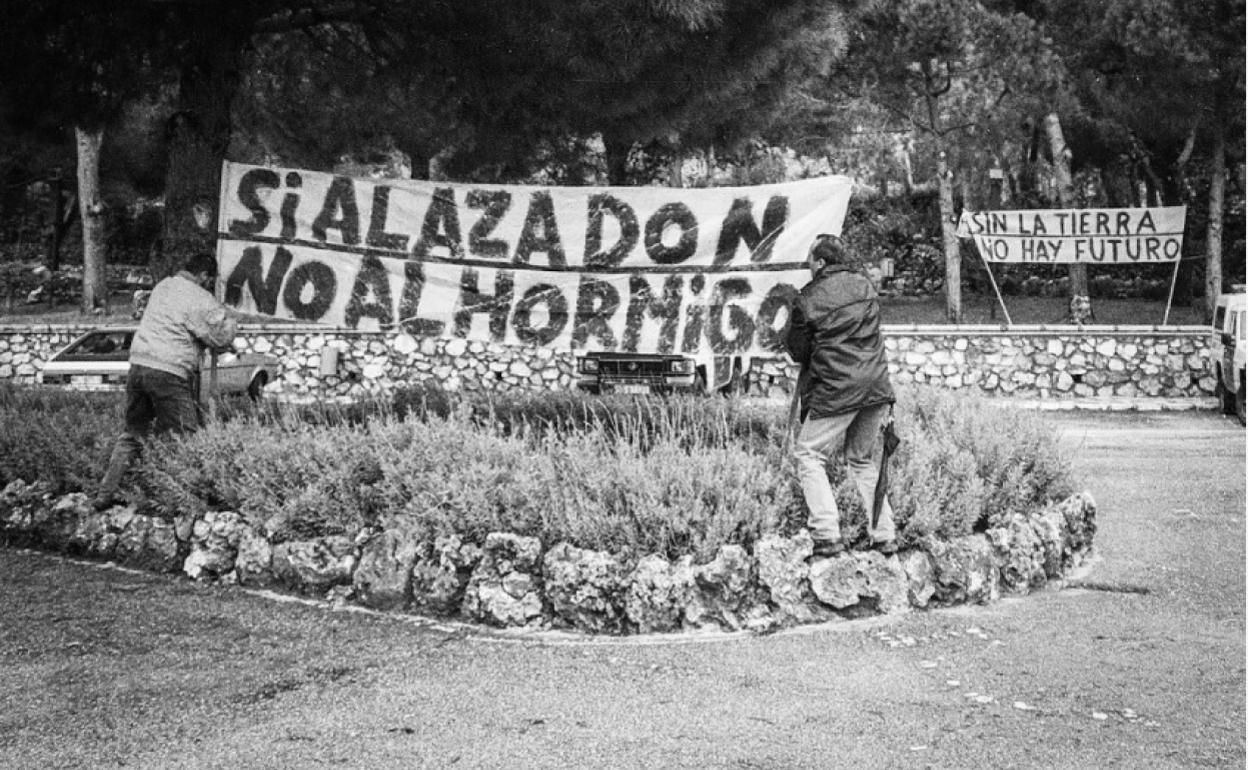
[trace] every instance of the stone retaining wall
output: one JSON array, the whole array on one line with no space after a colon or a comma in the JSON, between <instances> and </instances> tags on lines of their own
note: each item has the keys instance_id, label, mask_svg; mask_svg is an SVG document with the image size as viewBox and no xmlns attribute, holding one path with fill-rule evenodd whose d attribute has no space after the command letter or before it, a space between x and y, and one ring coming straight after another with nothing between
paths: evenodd
<instances>
[{"instance_id":1,"label":"stone retaining wall","mask_svg":"<svg viewBox=\"0 0 1248 770\"><path fill-rule=\"evenodd\" d=\"M1195 398L1212 396L1215 386L1209 348L1209 331L1203 327L1027 327L885 326L886 346L895 383L923 383L993 395L1048 399L1127 397ZM567 352L462 340L416 338L401 332L376 333L302 326L245 326L235 344L238 350L270 354L278 360L282 376L268 390L292 398L323 399L381 393L406 383L434 378L449 390L567 390L575 388L575 359ZM52 354L90 326L49 326L41 327L0 327L0 378L29 383ZM779 397L791 392L797 368L782 358L753 359L745 384L749 395ZM337 348L337 365L334 374L320 373L324 349Z\"/></svg>"},{"instance_id":2,"label":"stone retaining wall","mask_svg":"<svg viewBox=\"0 0 1248 770\"><path fill-rule=\"evenodd\" d=\"M766 536L749 551L738 545L723 546L711 562L696 565L689 556L673 562L655 553L638 559L502 532L490 533L482 543L469 543L452 534L429 544L402 530L363 530L354 537L333 536L303 541L276 542L264 528L226 510L166 520L139 514L130 506L97 513L82 492L56 497L17 480L0 492L0 544L30 545L114 561L148 570L184 574L194 580L270 587L387 610L452 617L500 627L563 628L598 634L628 634L710 629L765 631L792 625L939 606L993 601L1003 593L1024 594L1061 578L1090 554L1096 527L1096 505L1086 492L1026 516L1018 514L988 531L947 541L928 541L894 555L850 551L831 558L812 558L812 542L805 530L793 537Z\"/></svg>"}]
</instances>

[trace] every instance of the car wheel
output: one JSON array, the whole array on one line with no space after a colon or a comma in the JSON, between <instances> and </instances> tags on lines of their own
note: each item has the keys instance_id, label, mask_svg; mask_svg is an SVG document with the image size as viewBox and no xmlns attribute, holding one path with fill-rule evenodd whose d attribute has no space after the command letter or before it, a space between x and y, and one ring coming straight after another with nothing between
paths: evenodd
<instances>
[{"instance_id":1,"label":"car wheel","mask_svg":"<svg viewBox=\"0 0 1248 770\"><path fill-rule=\"evenodd\" d=\"M264 387L267 383L267 375L262 372L256 374L251 380L247 388L247 395L253 402L258 401L261 397Z\"/></svg>"},{"instance_id":2,"label":"car wheel","mask_svg":"<svg viewBox=\"0 0 1248 770\"><path fill-rule=\"evenodd\" d=\"M1246 422L1245 391L1248 387L1248 383L1245 383L1241 374L1241 386L1237 394L1235 394L1235 412L1238 419L1242 425L1248 425L1248 422Z\"/></svg>"},{"instance_id":3,"label":"car wheel","mask_svg":"<svg viewBox=\"0 0 1248 770\"><path fill-rule=\"evenodd\" d=\"M1220 371L1219 370L1215 389L1222 415L1231 415L1236 413L1236 396L1228 390L1226 386Z\"/></svg>"}]
</instances>

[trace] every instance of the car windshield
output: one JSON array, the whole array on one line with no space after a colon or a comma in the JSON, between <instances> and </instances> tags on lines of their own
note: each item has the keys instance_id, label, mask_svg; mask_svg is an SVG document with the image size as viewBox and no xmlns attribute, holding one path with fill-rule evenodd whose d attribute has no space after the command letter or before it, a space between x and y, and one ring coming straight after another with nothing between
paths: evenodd
<instances>
[{"instance_id":1,"label":"car windshield","mask_svg":"<svg viewBox=\"0 0 1248 770\"><path fill-rule=\"evenodd\" d=\"M109 355L128 351L132 332L124 330L116 331L102 331L89 334L72 345L63 352L69 355Z\"/></svg>"}]
</instances>

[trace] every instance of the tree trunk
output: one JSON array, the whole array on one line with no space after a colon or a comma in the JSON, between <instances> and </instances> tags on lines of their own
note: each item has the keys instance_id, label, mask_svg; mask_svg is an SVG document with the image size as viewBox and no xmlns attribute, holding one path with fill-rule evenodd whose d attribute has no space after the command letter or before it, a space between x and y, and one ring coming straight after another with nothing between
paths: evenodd
<instances>
[{"instance_id":1,"label":"tree trunk","mask_svg":"<svg viewBox=\"0 0 1248 770\"><path fill-rule=\"evenodd\" d=\"M1222 240L1226 177L1226 140L1224 123L1220 114L1212 126L1213 134L1212 165L1211 169L1206 240L1206 255L1205 300L1204 307L1206 324L1212 320L1218 296L1222 290Z\"/></svg>"},{"instance_id":2,"label":"tree trunk","mask_svg":"<svg viewBox=\"0 0 1248 770\"><path fill-rule=\"evenodd\" d=\"M669 160L668 185L670 187L680 188L684 186L684 178L683 171L684 157L682 152L678 149L673 149L672 156Z\"/></svg>"},{"instance_id":3,"label":"tree trunk","mask_svg":"<svg viewBox=\"0 0 1248 770\"><path fill-rule=\"evenodd\" d=\"M913 194L915 186L914 179L911 146L909 139L901 141L900 153L902 166L904 191L906 196L909 197Z\"/></svg>"},{"instance_id":4,"label":"tree trunk","mask_svg":"<svg viewBox=\"0 0 1248 770\"><path fill-rule=\"evenodd\" d=\"M1060 205L1064 208L1074 208L1076 203L1072 176L1070 168L1070 153L1065 141L1059 118L1056 113L1049 113L1045 119L1045 128L1049 142L1057 184L1057 192ZM1081 323L1094 318L1088 288L1087 266L1083 264L1069 264L1070 290L1070 320L1076 323Z\"/></svg>"},{"instance_id":5,"label":"tree trunk","mask_svg":"<svg viewBox=\"0 0 1248 770\"><path fill-rule=\"evenodd\" d=\"M177 113L169 120L168 164L165 181L162 241L157 263L152 265L153 276L157 281L176 272L194 253L215 251L217 212L223 162L226 158L231 135L231 103L242 81L241 58L250 33L250 19L245 11L232 14L222 6L207 4L202 7L203 23L196 26L198 44L188 54L180 74Z\"/></svg>"},{"instance_id":6,"label":"tree trunk","mask_svg":"<svg viewBox=\"0 0 1248 770\"><path fill-rule=\"evenodd\" d=\"M631 148L631 142L614 137L604 135L603 139L605 160L607 169L608 185L621 186L627 184L627 175L628 155Z\"/></svg>"},{"instance_id":7,"label":"tree trunk","mask_svg":"<svg viewBox=\"0 0 1248 770\"><path fill-rule=\"evenodd\" d=\"M938 158L938 181L942 236L945 258L945 273L946 315L949 323L960 324L962 311L960 245L956 232L956 215L954 210L952 174L948 167L946 152L940 151Z\"/></svg>"},{"instance_id":8,"label":"tree trunk","mask_svg":"<svg viewBox=\"0 0 1248 770\"><path fill-rule=\"evenodd\" d=\"M60 267L60 254L63 237L65 231L64 224L66 217L64 196L64 177L59 166L53 173L51 180L51 212L52 226L50 230L45 265L52 274L58 271ZM49 291L49 299L51 303L52 292Z\"/></svg>"},{"instance_id":9,"label":"tree trunk","mask_svg":"<svg viewBox=\"0 0 1248 770\"><path fill-rule=\"evenodd\" d=\"M78 197L82 223L83 261L82 312L90 313L98 307L107 307L108 296L105 275L105 239L102 203L99 196L99 164L103 133L103 128L87 129L76 127Z\"/></svg>"}]
</instances>

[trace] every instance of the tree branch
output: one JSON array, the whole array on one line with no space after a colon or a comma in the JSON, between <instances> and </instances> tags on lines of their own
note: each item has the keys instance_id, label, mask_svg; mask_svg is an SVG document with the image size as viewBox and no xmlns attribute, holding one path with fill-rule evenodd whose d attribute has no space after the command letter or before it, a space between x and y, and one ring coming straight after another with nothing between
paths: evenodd
<instances>
[{"instance_id":1,"label":"tree branch","mask_svg":"<svg viewBox=\"0 0 1248 770\"><path fill-rule=\"evenodd\" d=\"M376 5L369 0L347 0L343 2L331 2L323 5L294 9L287 9L256 23L253 29L254 33L261 35L277 34L331 23L357 21L368 17L376 11Z\"/></svg>"},{"instance_id":2,"label":"tree branch","mask_svg":"<svg viewBox=\"0 0 1248 770\"><path fill-rule=\"evenodd\" d=\"M951 90L952 82L952 65L947 59L944 63L945 69L945 84L930 92L933 97L938 97L947 93ZM934 73L932 77L934 80Z\"/></svg>"}]
</instances>

